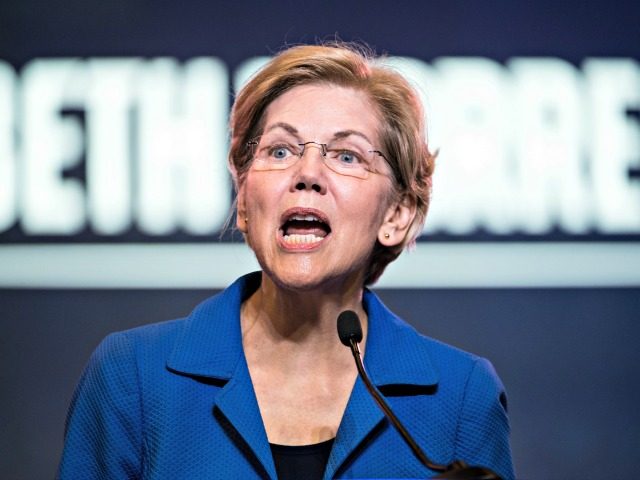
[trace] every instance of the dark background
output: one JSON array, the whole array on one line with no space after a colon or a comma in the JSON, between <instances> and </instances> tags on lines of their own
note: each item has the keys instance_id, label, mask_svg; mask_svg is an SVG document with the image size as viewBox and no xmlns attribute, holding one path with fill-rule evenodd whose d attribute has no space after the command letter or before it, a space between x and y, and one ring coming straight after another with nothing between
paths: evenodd
<instances>
[{"instance_id":1,"label":"dark background","mask_svg":"<svg viewBox=\"0 0 640 480\"><path fill-rule=\"evenodd\" d=\"M202 55L220 57L231 71L249 57L274 53L284 45L336 38L365 41L379 52L430 60L437 57L478 55L503 61L515 56L553 56L578 64L587 56L640 58L640 7L638 2L581 2L575 1L501 2L441 1L419 2L215 2L193 1L178 2L133 0L41 2L29 1L4 1L0 5L0 58L18 69L34 57L169 56L186 59ZM386 303L425 333L492 359L507 388L512 425L512 445L519 478L535 479L633 478L632 470L638 467L640 446L640 348L640 285L633 288L479 289L379 290ZM75 383L90 352L107 332L184 315L213 291L192 290L84 290L0 289L0 477L10 479L53 478L61 448L65 413Z\"/></svg>"}]
</instances>

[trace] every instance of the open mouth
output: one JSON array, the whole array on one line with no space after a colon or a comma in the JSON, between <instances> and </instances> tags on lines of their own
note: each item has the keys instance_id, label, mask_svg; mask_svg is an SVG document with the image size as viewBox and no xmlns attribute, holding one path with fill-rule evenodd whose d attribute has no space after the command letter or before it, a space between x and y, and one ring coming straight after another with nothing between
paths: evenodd
<instances>
[{"instance_id":1,"label":"open mouth","mask_svg":"<svg viewBox=\"0 0 640 480\"><path fill-rule=\"evenodd\" d=\"M299 209L291 209L285 213L283 222L280 231L284 244L291 246L305 246L314 245L320 243L332 232L328 221L323 214L315 210Z\"/></svg>"}]
</instances>

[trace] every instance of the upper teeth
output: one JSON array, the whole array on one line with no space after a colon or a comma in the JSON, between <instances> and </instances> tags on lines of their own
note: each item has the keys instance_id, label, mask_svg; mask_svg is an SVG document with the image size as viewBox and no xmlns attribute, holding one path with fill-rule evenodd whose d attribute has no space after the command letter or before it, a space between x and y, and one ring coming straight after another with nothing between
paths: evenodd
<instances>
[{"instance_id":1,"label":"upper teeth","mask_svg":"<svg viewBox=\"0 0 640 480\"><path fill-rule=\"evenodd\" d=\"M305 221L319 221L319 220L316 216L312 215L305 215L297 214L292 217L291 216L291 220Z\"/></svg>"}]
</instances>

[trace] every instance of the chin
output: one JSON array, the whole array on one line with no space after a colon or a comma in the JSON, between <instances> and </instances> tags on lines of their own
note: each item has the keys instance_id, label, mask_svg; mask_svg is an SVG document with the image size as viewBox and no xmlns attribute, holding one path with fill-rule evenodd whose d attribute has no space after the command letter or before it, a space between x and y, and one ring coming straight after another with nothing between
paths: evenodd
<instances>
[{"instance_id":1,"label":"chin","mask_svg":"<svg viewBox=\"0 0 640 480\"><path fill-rule=\"evenodd\" d=\"M329 292L333 290L344 291L355 282L359 282L359 287L363 286L363 274L356 271L337 271L327 270L325 265L313 265L314 262L308 262L302 261L293 266L269 268L267 265L263 265L263 270L275 285L284 290L299 292L324 291Z\"/></svg>"},{"instance_id":2,"label":"chin","mask_svg":"<svg viewBox=\"0 0 640 480\"><path fill-rule=\"evenodd\" d=\"M322 288L325 284L330 283L330 280L317 272L306 271L299 269L285 269L279 268L271 269L262 267L265 273L280 289L294 291L304 292L311 291Z\"/></svg>"}]
</instances>

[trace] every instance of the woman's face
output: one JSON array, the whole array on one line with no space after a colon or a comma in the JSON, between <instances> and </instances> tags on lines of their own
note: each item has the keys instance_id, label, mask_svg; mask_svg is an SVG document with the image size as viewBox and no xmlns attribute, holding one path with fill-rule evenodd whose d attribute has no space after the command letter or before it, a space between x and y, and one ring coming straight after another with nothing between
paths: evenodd
<instances>
[{"instance_id":1,"label":"woman's face","mask_svg":"<svg viewBox=\"0 0 640 480\"><path fill-rule=\"evenodd\" d=\"M378 134L379 121L374 108L364 93L348 88L331 85L303 85L287 91L270 104L265 113L263 133L256 148L257 155L269 156L273 165L254 160L238 192L238 228L243 231L263 270L281 287L304 290L333 285L344 287L346 282L358 282L361 287L376 238L387 244L391 240L385 236L385 218L393 212L390 168L383 158L375 154L368 156L378 173L371 173L365 178L342 172L324 163L320 145L308 143L302 156L291 157L290 167L284 168L276 163L294 153L299 144L310 142L332 145L349 144L364 152L381 149ZM340 161L350 165L355 157L341 151L328 152Z\"/></svg>"}]
</instances>

